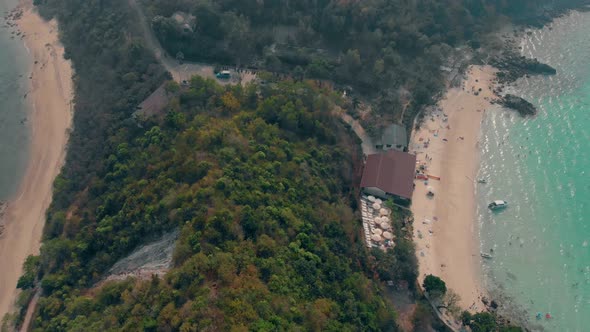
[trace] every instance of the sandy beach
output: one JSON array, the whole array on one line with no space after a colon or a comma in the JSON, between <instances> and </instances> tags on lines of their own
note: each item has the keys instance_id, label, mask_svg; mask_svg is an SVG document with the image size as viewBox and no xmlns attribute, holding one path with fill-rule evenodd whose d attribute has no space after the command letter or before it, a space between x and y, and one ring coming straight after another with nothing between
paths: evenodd
<instances>
[{"instance_id":1,"label":"sandy beach","mask_svg":"<svg viewBox=\"0 0 590 332\"><path fill-rule=\"evenodd\" d=\"M450 89L438 105L438 110L426 115L420 129L412 133L410 151L417 154L418 166L424 165L426 169L425 173L441 179L429 179L427 184L422 180L416 180L411 209L414 215L414 235L419 263L420 281L428 274L439 276L446 282L447 286L461 297L460 306L471 311L483 310L483 306L480 297L486 293L482 286L481 271L481 261L475 213L474 181L478 168L480 151L478 145L481 124L485 110L492 106L490 102L494 97L492 90L495 73L493 67L473 66L468 69L466 78L461 87ZM426 196L429 186L436 194L431 198Z\"/></svg>"},{"instance_id":2,"label":"sandy beach","mask_svg":"<svg viewBox=\"0 0 590 332\"><path fill-rule=\"evenodd\" d=\"M2 271L0 278L0 318L6 313L12 311L17 293L16 284L22 272L22 265L27 256L39 252L41 236L45 220L45 212L51 201L53 180L58 175L64 160L66 146L72 118L72 69L69 61L63 59L63 48L59 42L56 21L45 22L36 13L32 7L31 1L27 0L20 5L23 10L23 16L17 21L19 29L25 36L24 41L31 58L30 90L26 97L31 104L31 112L27 119L32 134L27 168L17 194L13 200L9 201L2 222L6 226L0 240L0 264Z\"/></svg>"}]
</instances>

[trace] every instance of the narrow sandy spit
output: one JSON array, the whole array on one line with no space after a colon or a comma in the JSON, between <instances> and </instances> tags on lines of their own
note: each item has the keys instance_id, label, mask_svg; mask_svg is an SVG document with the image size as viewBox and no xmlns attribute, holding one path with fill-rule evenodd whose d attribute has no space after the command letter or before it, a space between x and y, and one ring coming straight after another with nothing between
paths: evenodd
<instances>
[{"instance_id":1,"label":"narrow sandy spit","mask_svg":"<svg viewBox=\"0 0 590 332\"><path fill-rule=\"evenodd\" d=\"M46 22L41 19L33 8L30 0L26 0L21 5L23 12L22 18L18 21L19 28L26 36L24 40L31 56L31 65L32 75L30 90L27 97L33 108L29 117L32 133L29 158L27 168L18 192L14 199L9 202L2 222L6 225L4 232L0 239L0 319L6 313L12 311L17 293L16 284L22 272L22 265L27 256L39 252L41 236L45 220L45 212L52 199L52 185L62 166L72 117L72 69L69 61L63 59L63 48L58 40L57 25L55 21Z\"/></svg>"},{"instance_id":2,"label":"narrow sandy spit","mask_svg":"<svg viewBox=\"0 0 590 332\"><path fill-rule=\"evenodd\" d=\"M475 185L474 181L479 165L479 141L481 124L485 110L492 106L490 102L495 97L492 91L495 74L493 67L473 66L468 69L467 77L461 87L450 89L439 104L440 110L427 114L421 128L412 134L410 151L417 153L418 165L426 165L426 174L437 176L441 180L429 179L427 186L424 180L417 180L411 208L415 219L415 240L419 262L420 280L426 275L431 274L441 277L451 289L461 297L460 306L471 311L482 310L483 306L480 298L486 294L482 286L480 252L476 218ZM426 196L428 187L432 187L435 194L431 199ZM430 143L425 147L425 141Z\"/></svg>"}]
</instances>

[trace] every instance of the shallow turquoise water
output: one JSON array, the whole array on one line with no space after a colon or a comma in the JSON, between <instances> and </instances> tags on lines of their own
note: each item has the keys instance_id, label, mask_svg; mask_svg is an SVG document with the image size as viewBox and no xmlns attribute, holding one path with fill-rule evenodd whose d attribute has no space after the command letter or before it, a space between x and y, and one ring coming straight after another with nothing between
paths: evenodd
<instances>
[{"instance_id":1,"label":"shallow turquoise water","mask_svg":"<svg viewBox=\"0 0 590 332\"><path fill-rule=\"evenodd\" d=\"M483 251L493 250L494 259L484 263L484 273L487 278L488 286L518 317L528 319L534 330L559 331L590 331L590 13L574 13L567 17L559 19L549 27L534 32L523 40L523 54L550 64L558 70L558 75L551 77L533 77L520 80L511 92L524 97L539 108L539 115L526 120L512 113L495 110L487 113L481 141L483 149L480 176L490 179L487 185L478 185L480 231ZM492 214L485 206L493 199L505 199L511 204L507 210ZM536 320L536 312L550 313L554 318Z\"/></svg>"},{"instance_id":2,"label":"shallow turquoise water","mask_svg":"<svg viewBox=\"0 0 590 332\"><path fill-rule=\"evenodd\" d=\"M17 0L0 0L0 12L2 16L0 20L0 200L7 200L15 194L18 189L18 185L24 173L27 157L27 150L29 142L29 127L26 119L29 111L29 107L24 96L27 92L29 71L28 66L28 54L20 38L11 39L11 31L15 30L4 26L6 22L3 18L8 10L14 8Z\"/></svg>"}]
</instances>

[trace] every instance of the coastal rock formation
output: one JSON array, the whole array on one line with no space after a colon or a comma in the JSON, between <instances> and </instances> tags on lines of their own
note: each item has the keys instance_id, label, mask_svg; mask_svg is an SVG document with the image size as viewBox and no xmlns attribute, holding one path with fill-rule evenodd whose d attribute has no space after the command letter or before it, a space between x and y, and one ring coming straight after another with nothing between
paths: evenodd
<instances>
[{"instance_id":1,"label":"coastal rock formation","mask_svg":"<svg viewBox=\"0 0 590 332\"><path fill-rule=\"evenodd\" d=\"M491 65L498 68L499 72L496 74L500 83L509 83L514 81L521 77L528 75L554 75L557 73L556 69L546 64L540 62L536 59L527 58L512 51L505 51L499 56L491 60Z\"/></svg>"},{"instance_id":2,"label":"coastal rock formation","mask_svg":"<svg viewBox=\"0 0 590 332\"><path fill-rule=\"evenodd\" d=\"M520 97L511 94L507 94L502 98L500 99L498 103L503 106L517 111L521 116L527 116L534 115L538 112L535 106L526 100Z\"/></svg>"}]
</instances>

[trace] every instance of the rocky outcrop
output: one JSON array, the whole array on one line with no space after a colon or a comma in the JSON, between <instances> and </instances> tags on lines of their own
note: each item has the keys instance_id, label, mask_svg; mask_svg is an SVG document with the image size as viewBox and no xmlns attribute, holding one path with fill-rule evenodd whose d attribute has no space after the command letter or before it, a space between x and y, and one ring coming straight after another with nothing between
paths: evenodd
<instances>
[{"instance_id":1,"label":"rocky outcrop","mask_svg":"<svg viewBox=\"0 0 590 332\"><path fill-rule=\"evenodd\" d=\"M540 62L536 59L527 58L519 55L512 51L505 51L499 56L491 60L491 65L495 67L499 70L497 76L500 83L510 83L521 77L528 75L554 75L557 73L556 69L546 64Z\"/></svg>"},{"instance_id":2,"label":"rocky outcrop","mask_svg":"<svg viewBox=\"0 0 590 332\"><path fill-rule=\"evenodd\" d=\"M537 110L535 106L526 100L520 97L511 94L507 94L499 100L498 103L503 106L507 108L515 110L522 116L531 116L536 114Z\"/></svg>"}]
</instances>

